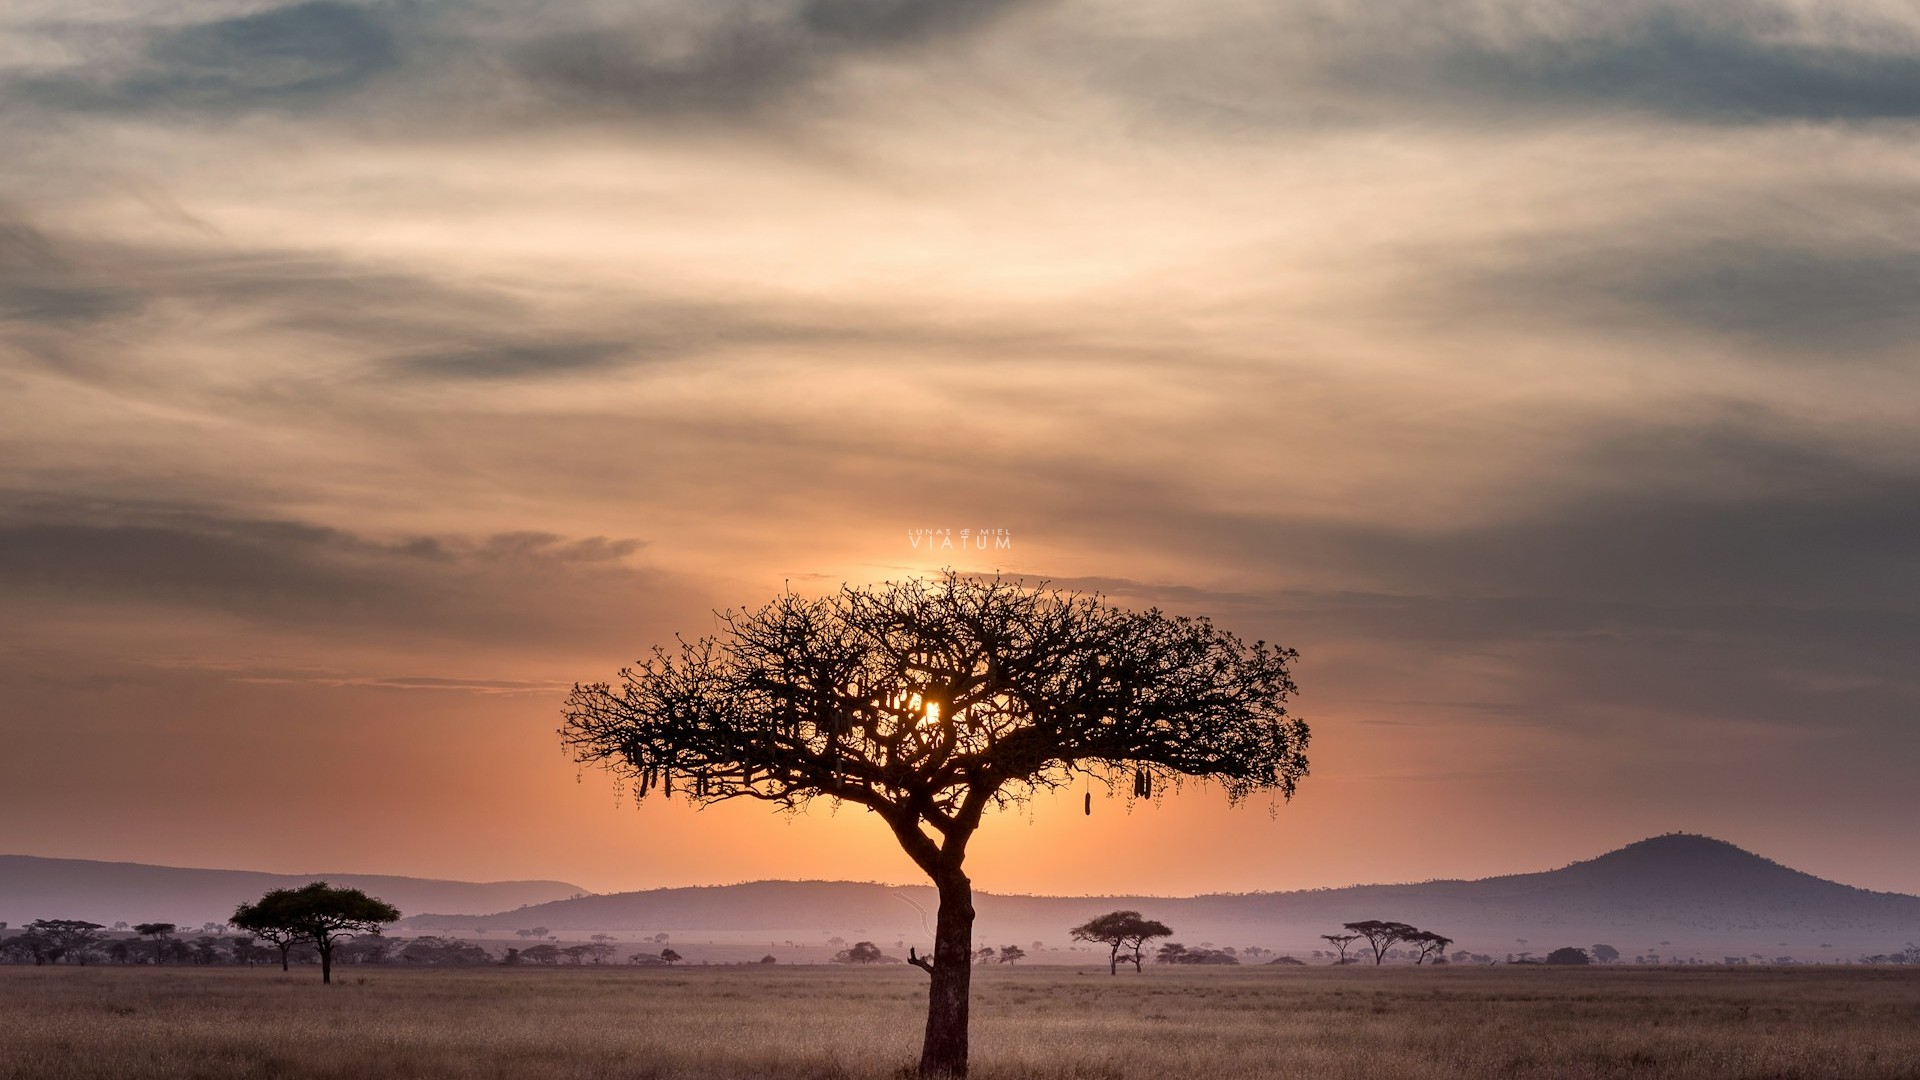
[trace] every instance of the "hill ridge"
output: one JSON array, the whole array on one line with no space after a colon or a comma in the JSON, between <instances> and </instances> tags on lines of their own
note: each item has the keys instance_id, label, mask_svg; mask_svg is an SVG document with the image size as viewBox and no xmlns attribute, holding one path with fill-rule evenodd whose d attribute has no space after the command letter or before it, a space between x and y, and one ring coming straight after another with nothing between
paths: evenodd
<instances>
[{"instance_id":1,"label":"hill ridge","mask_svg":"<svg viewBox=\"0 0 1920 1080\"><path fill-rule=\"evenodd\" d=\"M373 892L407 912L446 910L482 912L561 899L585 893L578 886L558 881L530 880L475 882L401 875L348 873L286 874L267 871L182 867L126 861L75 859L28 855L0 855L0 920L20 922L43 917L76 918L109 924L116 921L174 921L184 925L225 921L237 904L273 888L293 886L320 879Z\"/></svg>"},{"instance_id":2,"label":"hill ridge","mask_svg":"<svg viewBox=\"0 0 1920 1080\"><path fill-rule=\"evenodd\" d=\"M1893 945L1920 935L1920 897L1866 890L1807 874L1715 838L1690 833L1646 838L1552 870L1479 878L1305 890L1202 894L1183 897L1118 894L1074 897L975 892L977 924L983 937L1058 938L1065 927L1115 907L1140 907L1198 937L1228 940L1258 932L1285 933L1307 942L1349 920L1385 918L1510 941L1538 932L1622 938L1643 931L1654 941L1687 934L1704 939L1750 938L1771 950L1785 937L1894 936ZM889 940L913 936L935 901L931 886L866 882L762 880L723 886L681 886L582 897L484 917L420 915L404 923L416 930L544 927L555 932L634 930L793 937L838 931Z\"/></svg>"}]
</instances>

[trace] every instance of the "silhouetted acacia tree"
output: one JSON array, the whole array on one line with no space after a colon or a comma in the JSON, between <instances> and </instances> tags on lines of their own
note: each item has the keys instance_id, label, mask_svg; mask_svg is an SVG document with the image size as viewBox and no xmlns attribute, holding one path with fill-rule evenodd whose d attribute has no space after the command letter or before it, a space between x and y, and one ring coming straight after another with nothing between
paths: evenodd
<instances>
[{"instance_id":1,"label":"silhouetted acacia tree","mask_svg":"<svg viewBox=\"0 0 1920 1080\"><path fill-rule=\"evenodd\" d=\"M282 946L283 970L287 951L293 943L310 942L318 952L322 967L323 984L330 984L334 948L343 940L364 933L378 933L381 927L400 918L398 909L357 889L333 887L321 880L296 889L269 890L258 902L240 904L230 922L234 926L273 940L276 934L290 939Z\"/></svg>"},{"instance_id":2,"label":"silhouetted acacia tree","mask_svg":"<svg viewBox=\"0 0 1920 1080\"><path fill-rule=\"evenodd\" d=\"M1619 960L1620 954L1616 948L1607 944L1596 944L1591 947L1590 951L1593 959L1604 964L1610 964Z\"/></svg>"},{"instance_id":3,"label":"silhouetted acacia tree","mask_svg":"<svg viewBox=\"0 0 1920 1080\"><path fill-rule=\"evenodd\" d=\"M853 588L816 600L785 594L757 611L725 613L723 630L621 672L621 686L577 685L567 701L562 737L579 761L601 763L629 783L638 798L679 790L698 804L748 796L794 809L818 796L855 803L877 814L939 891L933 957L908 956L932 977L920 1072L924 1077L965 1074L974 908L964 857L986 810L1089 776L1107 783L1188 776L1220 781L1234 802L1263 789L1290 796L1306 769L1307 727L1286 714L1292 651L1257 642L1250 645L1202 620L1120 610L1098 598L949 573L939 580Z\"/></svg>"},{"instance_id":4,"label":"silhouetted acacia tree","mask_svg":"<svg viewBox=\"0 0 1920 1080\"><path fill-rule=\"evenodd\" d=\"M59 962L63 957L71 963L86 964L103 937L101 924L82 920L60 919L37 919L25 924L23 930L36 965Z\"/></svg>"},{"instance_id":5,"label":"silhouetted acacia tree","mask_svg":"<svg viewBox=\"0 0 1920 1080\"><path fill-rule=\"evenodd\" d=\"M669 947L662 950L659 956L662 961L670 967L684 958L673 949Z\"/></svg>"},{"instance_id":6,"label":"silhouetted acacia tree","mask_svg":"<svg viewBox=\"0 0 1920 1080\"><path fill-rule=\"evenodd\" d=\"M1122 910L1099 916L1070 930L1071 937L1076 940L1108 944L1110 948L1110 975L1117 975L1117 965L1124 949L1128 954L1126 959L1135 964L1137 973L1142 970L1143 949L1146 942L1151 939L1170 936L1173 931L1163 923L1145 918L1138 911Z\"/></svg>"},{"instance_id":7,"label":"silhouetted acacia tree","mask_svg":"<svg viewBox=\"0 0 1920 1080\"><path fill-rule=\"evenodd\" d=\"M275 947L279 953L284 972L290 970L290 951L304 939L299 932L289 927L270 926L262 923L251 926L245 926L235 923L239 928L251 931L257 937Z\"/></svg>"},{"instance_id":8,"label":"silhouetted acacia tree","mask_svg":"<svg viewBox=\"0 0 1920 1080\"><path fill-rule=\"evenodd\" d=\"M999 962L1008 965L1015 965L1018 960L1025 958L1027 952L1018 945L1008 945L1001 949L999 955Z\"/></svg>"},{"instance_id":9,"label":"silhouetted acacia tree","mask_svg":"<svg viewBox=\"0 0 1920 1080\"><path fill-rule=\"evenodd\" d=\"M1366 939L1377 966L1381 963L1387 950L1400 941L1408 940L1421 931L1407 923L1373 920L1364 920L1343 924L1344 928Z\"/></svg>"},{"instance_id":10,"label":"silhouetted acacia tree","mask_svg":"<svg viewBox=\"0 0 1920 1080\"><path fill-rule=\"evenodd\" d=\"M1359 940L1361 935L1354 933L1347 934L1331 934L1321 935L1322 939L1327 941L1335 946L1337 950L1336 966L1345 965L1348 961L1346 953L1353 943Z\"/></svg>"},{"instance_id":11,"label":"silhouetted acacia tree","mask_svg":"<svg viewBox=\"0 0 1920 1080\"><path fill-rule=\"evenodd\" d=\"M1590 963L1590 958L1585 950L1577 947L1562 947L1551 951L1545 959L1545 963L1553 965L1585 965Z\"/></svg>"},{"instance_id":12,"label":"silhouetted acacia tree","mask_svg":"<svg viewBox=\"0 0 1920 1080\"><path fill-rule=\"evenodd\" d=\"M1453 943L1452 939L1431 931L1417 930L1403 939L1416 948L1415 965L1424 964L1428 959L1437 957L1444 962L1446 948Z\"/></svg>"},{"instance_id":13,"label":"silhouetted acacia tree","mask_svg":"<svg viewBox=\"0 0 1920 1080\"><path fill-rule=\"evenodd\" d=\"M176 924L168 923L142 923L131 927L137 935L152 938L154 962L157 966L163 962L163 939L171 936L178 928Z\"/></svg>"}]
</instances>

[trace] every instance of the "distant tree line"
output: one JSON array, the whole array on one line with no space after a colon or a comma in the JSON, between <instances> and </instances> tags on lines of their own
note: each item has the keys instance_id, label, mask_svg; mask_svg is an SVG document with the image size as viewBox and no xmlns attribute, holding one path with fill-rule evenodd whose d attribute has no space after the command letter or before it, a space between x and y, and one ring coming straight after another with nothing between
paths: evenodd
<instances>
[{"instance_id":1,"label":"distant tree line","mask_svg":"<svg viewBox=\"0 0 1920 1080\"><path fill-rule=\"evenodd\" d=\"M203 923L197 932L164 922L103 924L76 919L37 919L7 934L8 924L0 921L0 964L251 966L279 960L284 970L294 964L323 966L323 980L333 964L460 967L485 965L574 966L618 963L615 936L596 932L589 941L564 946L552 939L528 946L507 948L502 958L464 939L433 935L405 938L385 936L379 930L397 911L355 890L333 890L321 882L299 890L275 890L256 902L239 906L232 923ZM1449 937L1401 922L1364 920L1343 924L1343 933L1321 935L1334 948L1312 952L1337 964L1356 964L1355 945L1378 966L1389 959L1438 964L1495 964L1501 962L1490 954L1461 950L1448 955ZM1107 945L1111 974L1123 961L1142 971L1148 942L1174 934L1167 925L1128 909L1096 917L1070 930L1073 939ZM1239 948L1165 941L1154 951L1154 963L1168 965L1237 965L1272 953L1252 944ZM1617 963L1622 953L1607 943L1585 947L1561 946L1541 956L1526 951L1505 954L1508 964L1568 966ZM832 963L861 966L904 962L869 940L838 950ZM641 940L664 946L658 953L643 949L624 958L628 965L672 967L684 960L663 931ZM1908 943L1903 949L1857 957L1859 964L1920 966L1920 944ZM1013 966L1030 955L1020 945L977 949L973 963ZM1724 957L1723 965L1794 964L1794 957ZM1644 953L1630 959L1641 964L1703 962ZM515 930L523 940L549 936L548 927ZM1298 966L1303 960L1280 955L1266 963ZM770 953L754 963L778 963Z\"/></svg>"},{"instance_id":2,"label":"distant tree line","mask_svg":"<svg viewBox=\"0 0 1920 1080\"><path fill-rule=\"evenodd\" d=\"M1217 949L1205 944L1191 948L1175 941L1160 945L1155 958L1157 963L1170 964L1214 965L1236 965L1240 963L1236 950L1230 947Z\"/></svg>"},{"instance_id":3,"label":"distant tree line","mask_svg":"<svg viewBox=\"0 0 1920 1080\"><path fill-rule=\"evenodd\" d=\"M279 932L271 940L255 934L204 934L192 937L178 936L175 924L151 923L109 930L100 924L76 920L36 920L10 936L0 936L0 963L10 964L251 966L278 963L284 968L323 963L318 944ZM485 947L457 937L429 935L407 938L370 932L333 942L331 964L357 966L469 967L492 964L557 966L608 963L618 950L610 935L598 934L589 942L566 946L544 943L525 948L508 948L504 957L497 957ZM658 953L640 953L627 958L632 965L673 965L683 957L668 947ZM770 956L761 963L777 962Z\"/></svg>"},{"instance_id":4,"label":"distant tree line","mask_svg":"<svg viewBox=\"0 0 1920 1080\"><path fill-rule=\"evenodd\" d=\"M251 934L176 936L170 924L141 924L154 930L109 931L100 924L73 920L35 920L13 936L0 938L0 963L17 964L241 966L280 963L283 950ZM422 966L461 966L493 962L486 949L462 940L428 936L409 939L370 935L339 943L334 950L334 964L400 964ZM287 966L320 964L319 948L309 942L289 942L284 952Z\"/></svg>"}]
</instances>

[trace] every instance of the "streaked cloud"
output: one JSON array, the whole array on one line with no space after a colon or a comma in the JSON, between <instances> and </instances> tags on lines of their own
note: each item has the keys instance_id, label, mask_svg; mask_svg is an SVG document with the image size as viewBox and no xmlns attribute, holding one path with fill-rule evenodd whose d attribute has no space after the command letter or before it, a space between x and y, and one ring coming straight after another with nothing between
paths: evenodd
<instances>
[{"instance_id":1,"label":"streaked cloud","mask_svg":"<svg viewBox=\"0 0 1920 1080\"><path fill-rule=\"evenodd\" d=\"M524 6L475 0L55 4L31 0L0 19L0 533L0 686L35 714L35 753L128 734L131 704L165 695L168 731L276 752L293 737L261 720L278 710L375 737L424 709L446 746L464 708L546 739L543 689L608 676L622 660L773 592L962 566L1098 587L1298 646L1317 743L1328 808L1289 857L1340 884L1374 873L1342 852L1339 823L1419 812L1438 838L1406 874L1474 872L1440 852L1547 844L1545 788L1472 780L1551 775L1583 809L1582 851L1632 838L1594 831L1610 806L1651 832L1746 821L1745 844L1787 857L1845 831L1860 845L1828 873L1884 887L1920 887L1881 868L1906 839L1854 815L1906 782L1920 617L1914 296L1920 268L1920 20L1902 4L1501 0L1467 5L1039 0L775 0ZM907 545L909 528L1008 527L1011 551L947 557ZM474 741L467 773L513 774L530 807L542 781L505 734ZM1787 780L1834 800L1793 820L1772 793ZM692 847L737 843L729 825L678 824ZM1272 874L1156 889L1298 885ZM1368 763L1390 729L1398 772Z\"/></svg>"},{"instance_id":2,"label":"streaked cloud","mask_svg":"<svg viewBox=\"0 0 1920 1080\"><path fill-rule=\"evenodd\" d=\"M627 565L644 541L520 532L470 538L424 535L385 540L297 521L238 518L196 507L95 501L83 504L25 502L0 510L0 580L15 608L48 610L68 601L148 610L223 613L267 633L374 635L389 642L452 641L503 642L529 647L587 643L631 629L630 605L678 588L657 574Z\"/></svg>"},{"instance_id":3,"label":"streaked cloud","mask_svg":"<svg viewBox=\"0 0 1920 1080\"><path fill-rule=\"evenodd\" d=\"M393 36L375 9L331 0L311 1L177 26L141 27L105 51L110 55L46 73L16 78L7 89L12 101L75 111L230 113L308 107L359 88L400 61Z\"/></svg>"}]
</instances>

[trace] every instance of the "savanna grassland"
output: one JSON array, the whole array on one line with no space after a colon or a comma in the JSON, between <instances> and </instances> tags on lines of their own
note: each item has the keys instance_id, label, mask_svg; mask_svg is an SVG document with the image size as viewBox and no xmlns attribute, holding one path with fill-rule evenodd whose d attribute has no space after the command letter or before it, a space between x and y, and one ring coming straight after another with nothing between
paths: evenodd
<instances>
[{"instance_id":1,"label":"savanna grassland","mask_svg":"<svg viewBox=\"0 0 1920 1080\"><path fill-rule=\"evenodd\" d=\"M1893 1080L1920 1077L1920 971L1866 968L1723 969L1367 968L1156 970L1133 976L1040 967L982 970L974 982L973 1067L979 1080L1243 1078L1274 1077L1422 1080L1445 1077ZM924 1011L924 974L899 966L873 969L728 967L428 970L344 969L330 988L312 971L0 967L0 1076L51 1080L409 1078L898 1078L915 1059Z\"/></svg>"}]
</instances>

